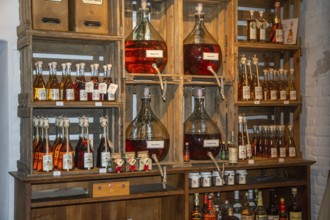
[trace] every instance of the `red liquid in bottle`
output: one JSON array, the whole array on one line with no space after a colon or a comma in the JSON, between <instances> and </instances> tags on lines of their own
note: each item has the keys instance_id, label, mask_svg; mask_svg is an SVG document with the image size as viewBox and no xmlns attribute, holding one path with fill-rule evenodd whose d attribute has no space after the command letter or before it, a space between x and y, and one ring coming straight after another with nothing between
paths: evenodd
<instances>
[{"instance_id":1,"label":"red liquid in bottle","mask_svg":"<svg viewBox=\"0 0 330 220\"><path fill-rule=\"evenodd\" d=\"M195 160L207 160L211 158L206 153L210 151L214 157L216 157L220 151L220 145L222 142L221 134L185 134L184 137L184 143L188 142L189 143L190 155L190 159ZM219 146L217 147L204 147L204 140L212 140L214 139L218 139L219 141Z\"/></svg>"},{"instance_id":2,"label":"red liquid in bottle","mask_svg":"<svg viewBox=\"0 0 330 220\"><path fill-rule=\"evenodd\" d=\"M152 154L156 154L159 161L161 161L164 159L168 152L169 148L169 143L170 143L169 139L165 139L164 142L164 148L154 149L147 149L147 141L145 140L137 140L127 139L126 142L126 152L135 152L137 153L139 151L148 151L149 157L152 158L151 156ZM151 140L154 141L158 141L156 140Z\"/></svg>"},{"instance_id":3,"label":"red liquid in bottle","mask_svg":"<svg viewBox=\"0 0 330 220\"><path fill-rule=\"evenodd\" d=\"M185 45L184 46L184 74L187 75L214 75L209 71L207 70L208 66L211 66L216 73L219 69L221 65L222 57L221 49L219 45L215 44L187 44ZM218 53L218 59L212 60L213 59L217 56L216 53ZM210 53L212 54L207 54Z\"/></svg>"},{"instance_id":4,"label":"red liquid in bottle","mask_svg":"<svg viewBox=\"0 0 330 220\"><path fill-rule=\"evenodd\" d=\"M157 73L152 66L153 63L156 63L158 68L160 72L162 72L167 62L167 49L165 41L154 41L152 40L148 41L142 40L144 41L135 40L137 41L125 41L125 66L127 71L131 73L148 73L155 74ZM163 56L159 58L151 57L147 57L147 50L162 50Z\"/></svg>"}]
</instances>

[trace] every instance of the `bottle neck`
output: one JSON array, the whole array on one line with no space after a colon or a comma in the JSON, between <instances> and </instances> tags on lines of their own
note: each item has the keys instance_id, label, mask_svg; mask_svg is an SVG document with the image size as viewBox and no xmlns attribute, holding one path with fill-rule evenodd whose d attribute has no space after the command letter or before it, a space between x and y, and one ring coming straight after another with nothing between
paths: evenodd
<instances>
[{"instance_id":1,"label":"bottle neck","mask_svg":"<svg viewBox=\"0 0 330 220\"><path fill-rule=\"evenodd\" d=\"M286 212L285 204L284 201L281 201L280 204L280 211L282 212Z\"/></svg>"},{"instance_id":2,"label":"bottle neck","mask_svg":"<svg viewBox=\"0 0 330 220\"><path fill-rule=\"evenodd\" d=\"M205 104L205 99L202 97L196 97L195 100L195 107L194 111L198 111L202 113L206 113L204 106Z\"/></svg>"},{"instance_id":3,"label":"bottle neck","mask_svg":"<svg viewBox=\"0 0 330 220\"><path fill-rule=\"evenodd\" d=\"M149 116L151 113L151 111L152 113L150 104L151 102L151 98L147 97L149 98L144 98L146 97L142 98L141 99L142 103L141 108L140 114L141 112L143 116Z\"/></svg>"}]
</instances>

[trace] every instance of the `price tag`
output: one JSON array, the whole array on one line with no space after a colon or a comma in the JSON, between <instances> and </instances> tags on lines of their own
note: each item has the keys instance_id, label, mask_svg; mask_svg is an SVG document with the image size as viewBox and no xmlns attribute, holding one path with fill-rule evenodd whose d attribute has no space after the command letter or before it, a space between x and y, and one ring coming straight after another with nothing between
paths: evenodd
<instances>
[{"instance_id":1,"label":"price tag","mask_svg":"<svg viewBox=\"0 0 330 220\"><path fill-rule=\"evenodd\" d=\"M99 171L100 174L104 174L108 172L107 171L106 168L100 168Z\"/></svg>"},{"instance_id":2,"label":"price tag","mask_svg":"<svg viewBox=\"0 0 330 220\"><path fill-rule=\"evenodd\" d=\"M95 102L95 106L98 107L102 107L102 102Z\"/></svg>"},{"instance_id":3,"label":"price tag","mask_svg":"<svg viewBox=\"0 0 330 220\"><path fill-rule=\"evenodd\" d=\"M254 164L254 160L253 159L249 159L251 160L248 160L248 164Z\"/></svg>"},{"instance_id":4,"label":"price tag","mask_svg":"<svg viewBox=\"0 0 330 220\"><path fill-rule=\"evenodd\" d=\"M258 100L253 102L255 103L253 104L259 105L260 103L260 101Z\"/></svg>"},{"instance_id":5,"label":"price tag","mask_svg":"<svg viewBox=\"0 0 330 220\"><path fill-rule=\"evenodd\" d=\"M54 177L58 177L61 176L61 171L53 171L53 175Z\"/></svg>"},{"instance_id":6,"label":"price tag","mask_svg":"<svg viewBox=\"0 0 330 220\"><path fill-rule=\"evenodd\" d=\"M284 158L279 158L279 163L284 163L285 162Z\"/></svg>"},{"instance_id":7,"label":"price tag","mask_svg":"<svg viewBox=\"0 0 330 220\"><path fill-rule=\"evenodd\" d=\"M288 105L289 103L289 101L284 101L283 104Z\"/></svg>"},{"instance_id":8,"label":"price tag","mask_svg":"<svg viewBox=\"0 0 330 220\"><path fill-rule=\"evenodd\" d=\"M94 90L94 83L90 81L91 82L86 82L85 85L85 89L87 93L92 93Z\"/></svg>"},{"instance_id":9,"label":"price tag","mask_svg":"<svg viewBox=\"0 0 330 220\"><path fill-rule=\"evenodd\" d=\"M56 104L56 106L64 106L64 102L60 101L57 101Z\"/></svg>"}]
</instances>

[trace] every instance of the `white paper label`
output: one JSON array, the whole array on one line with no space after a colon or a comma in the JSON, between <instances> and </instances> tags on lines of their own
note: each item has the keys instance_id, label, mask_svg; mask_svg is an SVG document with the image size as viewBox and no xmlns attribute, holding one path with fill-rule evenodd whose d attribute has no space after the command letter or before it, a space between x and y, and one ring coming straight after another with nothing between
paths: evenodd
<instances>
[{"instance_id":1,"label":"white paper label","mask_svg":"<svg viewBox=\"0 0 330 220\"><path fill-rule=\"evenodd\" d=\"M229 153L228 157L229 161L227 161L231 164L236 164L238 160L238 152L236 147L230 147L229 149Z\"/></svg>"},{"instance_id":2,"label":"white paper label","mask_svg":"<svg viewBox=\"0 0 330 220\"><path fill-rule=\"evenodd\" d=\"M252 149L250 144L247 144L246 146L246 150L247 158L251 158L252 156Z\"/></svg>"},{"instance_id":3,"label":"white paper label","mask_svg":"<svg viewBox=\"0 0 330 220\"><path fill-rule=\"evenodd\" d=\"M254 101L254 104L259 105L260 103L260 101Z\"/></svg>"},{"instance_id":4,"label":"white paper label","mask_svg":"<svg viewBox=\"0 0 330 220\"><path fill-rule=\"evenodd\" d=\"M38 100L39 100L41 101L46 100L46 89L44 88L40 88L36 91L38 91Z\"/></svg>"},{"instance_id":5,"label":"white paper label","mask_svg":"<svg viewBox=\"0 0 330 220\"><path fill-rule=\"evenodd\" d=\"M246 153L246 146L244 145L239 145L239 159L246 159L247 154Z\"/></svg>"},{"instance_id":6,"label":"white paper label","mask_svg":"<svg viewBox=\"0 0 330 220\"><path fill-rule=\"evenodd\" d=\"M56 106L64 106L64 103L61 101L57 102L56 101Z\"/></svg>"},{"instance_id":7,"label":"white paper label","mask_svg":"<svg viewBox=\"0 0 330 220\"><path fill-rule=\"evenodd\" d=\"M94 84L91 80L90 82L86 82L85 85L85 89L87 93L92 93L94 90Z\"/></svg>"},{"instance_id":8,"label":"white paper label","mask_svg":"<svg viewBox=\"0 0 330 220\"><path fill-rule=\"evenodd\" d=\"M51 94L51 100L55 101L58 100L59 100L59 89L52 89L50 90Z\"/></svg>"},{"instance_id":9,"label":"white paper label","mask_svg":"<svg viewBox=\"0 0 330 220\"><path fill-rule=\"evenodd\" d=\"M219 147L219 139L211 139L207 140L204 140L203 143L203 147Z\"/></svg>"},{"instance_id":10,"label":"white paper label","mask_svg":"<svg viewBox=\"0 0 330 220\"><path fill-rule=\"evenodd\" d=\"M43 155L43 171L49 172L47 171L52 171L53 167L53 158L51 154L47 154L49 155Z\"/></svg>"},{"instance_id":11,"label":"white paper label","mask_svg":"<svg viewBox=\"0 0 330 220\"><path fill-rule=\"evenodd\" d=\"M100 99L100 97L99 90L93 90L92 95L92 100L95 101L99 101Z\"/></svg>"},{"instance_id":12,"label":"white paper label","mask_svg":"<svg viewBox=\"0 0 330 220\"><path fill-rule=\"evenodd\" d=\"M279 158L279 163L284 163L285 161L285 159L283 158Z\"/></svg>"},{"instance_id":13,"label":"white paper label","mask_svg":"<svg viewBox=\"0 0 330 220\"><path fill-rule=\"evenodd\" d=\"M289 157L295 157L296 156L296 152L295 147L289 147Z\"/></svg>"},{"instance_id":14,"label":"white paper label","mask_svg":"<svg viewBox=\"0 0 330 220\"><path fill-rule=\"evenodd\" d=\"M106 168L100 168L99 171L100 174L103 174L107 172Z\"/></svg>"},{"instance_id":15,"label":"white paper label","mask_svg":"<svg viewBox=\"0 0 330 220\"><path fill-rule=\"evenodd\" d=\"M254 164L254 160L248 160L248 164Z\"/></svg>"},{"instance_id":16,"label":"white paper label","mask_svg":"<svg viewBox=\"0 0 330 220\"><path fill-rule=\"evenodd\" d=\"M107 167L109 166L109 162L111 157L110 156L110 152L102 152L101 155L101 166L103 167Z\"/></svg>"},{"instance_id":17,"label":"white paper label","mask_svg":"<svg viewBox=\"0 0 330 220\"><path fill-rule=\"evenodd\" d=\"M250 98L250 87L248 86L243 86L243 99L245 100L249 100Z\"/></svg>"},{"instance_id":18,"label":"white paper label","mask_svg":"<svg viewBox=\"0 0 330 220\"><path fill-rule=\"evenodd\" d=\"M203 53L203 60L205 60L218 61L219 59L219 53L204 52Z\"/></svg>"},{"instance_id":19,"label":"white paper label","mask_svg":"<svg viewBox=\"0 0 330 220\"><path fill-rule=\"evenodd\" d=\"M80 101L87 101L88 100L87 91L85 90L80 90L79 93L79 97Z\"/></svg>"},{"instance_id":20,"label":"white paper label","mask_svg":"<svg viewBox=\"0 0 330 220\"><path fill-rule=\"evenodd\" d=\"M276 42L279 43L283 43L283 30L279 29L276 29L276 34L275 32L276 36Z\"/></svg>"},{"instance_id":21,"label":"white paper label","mask_svg":"<svg viewBox=\"0 0 330 220\"><path fill-rule=\"evenodd\" d=\"M95 106L98 107L102 107L102 102L95 102Z\"/></svg>"},{"instance_id":22,"label":"white paper label","mask_svg":"<svg viewBox=\"0 0 330 220\"><path fill-rule=\"evenodd\" d=\"M280 153L280 157L283 158L287 157L286 156L286 150L283 146L282 148L279 148Z\"/></svg>"},{"instance_id":23,"label":"white paper label","mask_svg":"<svg viewBox=\"0 0 330 220\"><path fill-rule=\"evenodd\" d=\"M74 94L74 89L66 89L66 100L70 100L70 101L75 99Z\"/></svg>"},{"instance_id":24,"label":"white paper label","mask_svg":"<svg viewBox=\"0 0 330 220\"><path fill-rule=\"evenodd\" d=\"M283 104L287 105L291 103L289 101L285 101L284 100Z\"/></svg>"},{"instance_id":25,"label":"white paper label","mask_svg":"<svg viewBox=\"0 0 330 220\"><path fill-rule=\"evenodd\" d=\"M117 84L113 84L113 83L109 85L108 92L108 100L111 101L115 100L115 95L118 88L118 85Z\"/></svg>"},{"instance_id":26,"label":"white paper label","mask_svg":"<svg viewBox=\"0 0 330 220\"><path fill-rule=\"evenodd\" d=\"M73 161L72 154L68 153L65 153L63 156L63 169L67 170L72 169L73 165Z\"/></svg>"},{"instance_id":27,"label":"white paper label","mask_svg":"<svg viewBox=\"0 0 330 220\"><path fill-rule=\"evenodd\" d=\"M61 176L61 171L53 171L53 176L56 177Z\"/></svg>"},{"instance_id":28,"label":"white paper label","mask_svg":"<svg viewBox=\"0 0 330 220\"><path fill-rule=\"evenodd\" d=\"M84 168L92 168L93 166L93 154L91 153L84 153Z\"/></svg>"},{"instance_id":29,"label":"white paper label","mask_svg":"<svg viewBox=\"0 0 330 220\"><path fill-rule=\"evenodd\" d=\"M281 101L286 100L286 91L285 90L281 90L280 93L280 100L283 100Z\"/></svg>"},{"instance_id":30,"label":"white paper label","mask_svg":"<svg viewBox=\"0 0 330 220\"><path fill-rule=\"evenodd\" d=\"M250 25L250 35L249 36L250 40L256 40L256 23L255 22L251 22Z\"/></svg>"},{"instance_id":31,"label":"white paper label","mask_svg":"<svg viewBox=\"0 0 330 220\"><path fill-rule=\"evenodd\" d=\"M260 100L262 100L262 87L257 87L259 86L255 87L255 99Z\"/></svg>"},{"instance_id":32,"label":"white paper label","mask_svg":"<svg viewBox=\"0 0 330 220\"><path fill-rule=\"evenodd\" d=\"M277 148L271 148L271 158L276 158L277 156Z\"/></svg>"},{"instance_id":33,"label":"white paper label","mask_svg":"<svg viewBox=\"0 0 330 220\"><path fill-rule=\"evenodd\" d=\"M290 100L296 100L297 96L296 98L296 91L295 90L291 90L290 93Z\"/></svg>"},{"instance_id":34,"label":"white paper label","mask_svg":"<svg viewBox=\"0 0 330 220\"><path fill-rule=\"evenodd\" d=\"M266 30L262 28L258 29L260 30L260 36L259 34L260 39L258 40L262 41L265 41L266 39Z\"/></svg>"},{"instance_id":35,"label":"white paper label","mask_svg":"<svg viewBox=\"0 0 330 220\"><path fill-rule=\"evenodd\" d=\"M147 141L147 149L159 149L164 148L164 141Z\"/></svg>"},{"instance_id":36,"label":"white paper label","mask_svg":"<svg viewBox=\"0 0 330 220\"><path fill-rule=\"evenodd\" d=\"M271 95L270 93L271 97L271 100L275 101L276 99L277 101L277 91L275 90L271 90Z\"/></svg>"},{"instance_id":37,"label":"white paper label","mask_svg":"<svg viewBox=\"0 0 330 220\"><path fill-rule=\"evenodd\" d=\"M103 0L82 0L82 2L86 4L90 4L101 5Z\"/></svg>"},{"instance_id":38,"label":"white paper label","mask_svg":"<svg viewBox=\"0 0 330 220\"><path fill-rule=\"evenodd\" d=\"M107 84L105 83L99 83L99 88L98 86L99 90L99 93L102 94L106 94L107 90Z\"/></svg>"},{"instance_id":39,"label":"white paper label","mask_svg":"<svg viewBox=\"0 0 330 220\"><path fill-rule=\"evenodd\" d=\"M163 50L146 50L146 57L149 58L163 58Z\"/></svg>"}]
</instances>

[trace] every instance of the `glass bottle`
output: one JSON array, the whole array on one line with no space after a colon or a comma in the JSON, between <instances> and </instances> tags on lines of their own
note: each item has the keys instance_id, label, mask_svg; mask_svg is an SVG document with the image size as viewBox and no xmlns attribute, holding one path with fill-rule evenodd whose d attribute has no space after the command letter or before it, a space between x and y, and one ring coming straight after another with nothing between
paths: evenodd
<instances>
[{"instance_id":1,"label":"glass bottle","mask_svg":"<svg viewBox=\"0 0 330 220\"><path fill-rule=\"evenodd\" d=\"M221 49L218 43L207 30L204 23L204 12L202 12L203 7L202 3L198 3L196 8L195 19L195 25L193 29L190 33L184 40L184 75L212 75L212 73L207 69L211 67L216 73L220 68L222 60L222 54Z\"/></svg>"},{"instance_id":2,"label":"glass bottle","mask_svg":"<svg viewBox=\"0 0 330 220\"><path fill-rule=\"evenodd\" d=\"M288 220L288 215L286 211L285 203L285 199L284 198L280 198L280 207L279 216L279 220Z\"/></svg>"},{"instance_id":3,"label":"glass bottle","mask_svg":"<svg viewBox=\"0 0 330 220\"><path fill-rule=\"evenodd\" d=\"M283 101L287 100L287 96L286 87L287 89L286 81L284 77L284 74L283 69L279 69L279 80L278 89L280 100Z\"/></svg>"},{"instance_id":4,"label":"glass bottle","mask_svg":"<svg viewBox=\"0 0 330 220\"><path fill-rule=\"evenodd\" d=\"M291 191L291 203L290 203L288 211L289 215L289 219L292 220L302 220L302 209L297 197L297 188L292 188Z\"/></svg>"},{"instance_id":5,"label":"glass bottle","mask_svg":"<svg viewBox=\"0 0 330 220\"><path fill-rule=\"evenodd\" d=\"M241 219L242 205L239 200L239 191L237 190L235 190L234 193L233 211L234 216L235 216L240 219Z\"/></svg>"},{"instance_id":6,"label":"glass bottle","mask_svg":"<svg viewBox=\"0 0 330 220\"><path fill-rule=\"evenodd\" d=\"M275 126L270 126L270 135L269 142L270 140L269 145L269 152L268 157L273 158L277 158L278 156L278 146L277 141L275 135Z\"/></svg>"},{"instance_id":7,"label":"glass bottle","mask_svg":"<svg viewBox=\"0 0 330 220\"><path fill-rule=\"evenodd\" d=\"M108 100L106 101L111 100L108 98L110 98L108 93L108 89L111 83L114 83L112 82L111 73L112 65L110 64L106 65L103 66L104 72L103 84L104 82L105 84L105 89L104 94L100 94L103 96L103 100Z\"/></svg>"},{"instance_id":8,"label":"glass bottle","mask_svg":"<svg viewBox=\"0 0 330 220\"><path fill-rule=\"evenodd\" d=\"M89 124L88 118L86 116L82 116L84 117L79 118L79 124L81 127L82 134L81 137L81 141L79 142L78 143L76 148L75 149L76 167L79 169L89 169L93 168L94 165L93 160L94 157L92 148L90 146L89 138L89 134L88 130Z\"/></svg>"},{"instance_id":9,"label":"glass bottle","mask_svg":"<svg viewBox=\"0 0 330 220\"><path fill-rule=\"evenodd\" d=\"M290 75L289 88L290 96L290 100L293 101L297 100L297 94L294 78L294 69L290 69Z\"/></svg>"},{"instance_id":10,"label":"glass bottle","mask_svg":"<svg viewBox=\"0 0 330 220\"><path fill-rule=\"evenodd\" d=\"M80 63L80 68L79 73L80 71L80 76L78 84L78 94L79 96L77 100L82 101L87 101L88 99L86 90L85 86L86 82L85 75L85 63Z\"/></svg>"},{"instance_id":11,"label":"glass bottle","mask_svg":"<svg viewBox=\"0 0 330 220\"><path fill-rule=\"evenodd\" d=\"M94 66L94 73L91 78L91 81L93 81L93 86L94 86L92 94L92 101L99 101L101 100L101 96L99 90L99 81L100 83L99 76L99 64L95 63ZM90 98L89 96L88 98Z\"/></svg>"},{"instance_id":12,"label":"glass bottle","mask_svg":"<svg viewBox=\"0 0 330 220\"><path fill-rule=\"evenodd\" d=\"M66 63L62 63L61 65L62 69L62 74L60 82L59 91L59 100L64 100L65 96L64 94L65 94L64 88L66 83L67 78L66 73Z\"/></svg>"},{"instance_id":13,"label":"glass bottle","mask_svg":"<svg viewBox=\"0 0 330 220\"><path fill-rule=\"evenodd\" d=\"M156 154L158 160L160 161L164 159L168 152L169 148L170 140L169 135L165 127L153 112L150 105L151 99L149 93L149 88L146 87L144 90L144 97L141 98L142 102L141 109L137 116L129 125L126 130L126 152L148 151L150 158L152 154Z\"/></svg>"},{"instance_id":14,"label":"glass bottle","mask_svg":"<svg viewBox=\"0 0 330 220\"><path fill-rule=\"evenodd\" d=\"M95 99L96 98L97 100L98 86L98 78L97 74L95 70L95 64L91 64L90 66L91 72L91 77L89 81L85 83L85 88L87 95L87 100L89 101L93 101L93 98L94 90L97 90L95 93L96 93Z\"/></svg>"},{"instance_id":15,"label":"glass bottle","mask_svg":"<svg viewBox=\"0 0 330 220\"><path fill-rule=\"evenodd\" d=\"M254 17L254 10L250 10L250 18L247 22L247 25L248 29L247 27L248 32L247 37L248 35L248 41L257 41L257 23L255 18Z\"/></svg>"},{"instance_id":16,"label":"glass bottle","mask_svg":"<svg viewBox=\"0 0 330 220\"><path fill-rule=\"evenodd\" d=\"M269 126L263 126L264 131L263 140L263 150L262 157L267 158L268 156L268 154L270 150L270 130Z\"/></svg>"},{"instance_id":17,"label":"glass bottle","mask_svg":"<svg viewBox=\"0 0 330 220\"><path fill-rule=\"evenodd\" d=\"M256 209L257 206L254 200L254 194L253 190L248 190L248 196L249 206L252 212Z\"/></svg>"},{"instance_id":18,"label":"glass bottle","mask_svg":"<svg viewBox=\"0 0 330 220\"><path fill-rule=\"evenodd\" d=\"M250 141L248 130L247 123L247 119L244 115L243 120L244 127L243 128L244 132L244 136L245 140L244 141L246 144L246 156L249 160L250 159L253 157L252 147Z\"/></svg>"},{"instance_id":19,"label":"glass bottle","mask_svg":"<svg viewBox=\"0 0 330 220\"><path fill-rule=\"evenodd\" d=\"M287 150L288 150L287 154L289 158L295 158L297 155L297 151L295 143L293 137L293 130L291 125L288 125L289 137L287 145Z\"/></svg>"},{"instance_id":20,"label":"glass bottle","mask_svg":"<svg viewBox=\"0 0 330 220\"><path fill-rule=\"evenodd\" d=\"M253 137L251 143L252 156L257 156L259 152L258 153L259 148L258 147L259 131L257 125L253 125Z\"/></svg>"},{"instance_id":21,"label":"glass bottle","mask_svg":"<svg viewBox=\"0 0 330 220\"><path fill-rule=\"evenodd\" d=\"M207 212L208 208L208 193L204 193L203 198L203 204L202 211L203 215Z\"/></svg>"},{"instance_id":22,"label":"glass bottle","mask_svg":"<svg viewBox=\"0 0 330 220\"><path fill-rule=\"evenodd\" d=\"M283 43L283 29L281 24L280 11L280 4L279 0L275 0L274 6L275 8L275 15L273 20L273 24L271 28L270 35L270 41L273 43Z\"/></svg>"},{"instance_id":23,"label":"glass bottle","mask_svg":"<svg viewBox=\"0 0 330 220\"><path fill-rule=\"evenodd\" d=\"M75 166L74 159L74 151L72 147L71 142L69 138L69 127L70 123L68 118L67 117L63 117L63 124L65 131L64 140L60 150L58 165L58 169L60 170L67 171L73 170Z\"/></svg>"},{"instance_id":24,"label":"glass bottle","mask_svg":"<svg viewBox=\"0 0 330 220\"><path fill-rule=\"evenodd\" d=\"M238 148L235 141L235 136L234 131L232 131L231 136L231 145L230 143L228 150L229 148L229 157L228 161L230 165L236 165L238 162Z\"/></svg>"},{"instance_id":25,"label":"glass bottle","mask_svg":"<svg viewBox=\"0 0 330 220\"><path fill-rule=\"evenodd\" d=\"M80 64L81 63L78 63L74 66L76 66L76 77L74 83L74 88L75 100L80 100L79 93L79 84L81 79Z\"/></svg>"},{"instance_id":26,"label":"glass bottle","mask_svg":"<svg viewBox=\"0 0 330 220\"><path fill-rule=\"evenodd\" d=\"M56 67L57 63L55 62L51 62L53 63L49 63L49 74L50 76L47 85L47 96L48 96L47 100L51 101L55 101L59 100L59 83L57 79L56 73L57 73Z\"/></svg>"},{"instance_id":27,"label":"glass bottle","mask_svg":"<svg viewBox=\"0 0 330 220\"><path fill-rule=\"evenodd\" d=\"M270 68L272 69L269 69L269 87L270 99L271 101L275 101L278 100L277 91L277 84L275 78L274 69Z\"/></svg>"},{"instance_id":28,"label":"glass bottle","mask_svg":"<svg viewBox=\"0 0 330 220\"><path fill-rule=\"evenodd\" d=\"M257 21L258 32L257 33L258 37L258 41L262 42L266 42L268 40L267 37L267 30L269 26L269 24L263 17L263 15L264 11L259 11L259 19Z\"/></svg>"},{"instance_id":29,"label":"glass bottle","mask_svg":"<svg viewBox=\"0 0 330 220\"><path fill-rule=\"evenodd\" d=\"M194 200L193 209L190 216L190 220L201 220L203 219L203 215L200 210L199 201L199 193L195 193L194 196Z\"/></svg>"},{"instance_id":30,"label":"glass bottle","mask_svg":"<svg viewBox=\"0 0 330 220\"><path fill-rule=\"evenodd\" d=\"M202 90L197 88L197 94L195 97L195 106L194 111L187 119L184 124L184 143L188 142L190 147L190 159L195 160L205 160L210 159L207 153L211 152L214 158L217 156L220 150L220 145L222 141L220 130L213 120L210 118L205 109L205 100L202 94Z\"/></svg>"},{"instance_id":31,"label":"glass bottle","mask_svg":"<svg viewBox=\"0 0 330 220\"><path fill-rule=\"evenodd\" d=\"M53 151L54 159L54 168L57 168L58 164L58 160L60 151L63 141L63 135L64 131L63 124L63 120L62 116L57 116L55 120L56 132L56 137L52 147Z\"/></svg>"},{"instance_id":32,"label":"glass bottle","mask_svg":"<svg viewBox=\"0 0 330 220\"><path fill-rule=\"evenodd\" d=\"M33 146L32 151L32 159L34 160L37 149L38 143L40 138L39 133L39 119L37 117L33 117L33 139L32 148Z\"/></svg>"},{"instance_id":33,"label":"glass bottle","mask_svg":"<svg viewBox=\"0 0 330 220\"><path fill-rule=\"evenodd\" d=\"M244 72L244 66L241 61L240 61L238 65L238 74L239 72L238 80L237 91L238 97L236 98L240 101L244 100L243 99L243 91L244 75L245 77ZM243 56L245 56L244 54Z\"/></svg>"},{"instance_id":34,"label":"glass bottle","mask_svg":"<svg viewBox=\"0 0 330 220\"><path fill-rule=\"evenodd\" d=\"M267 219L270 220L279 220L279 211L278 209L276 199L277 201L277 197L275 189L270 189L269 192L269 205L266 211L267 211Z\"/></svg>"},{"instance_id":35,"label":"glass bottle","mask_svg":"<svg viewBox=\"0 0 330 220\"><path fill-rule=\"evenodd\" d=\"M69 101L73 101L75 100L74 87L73 82L71 76L71 63L69 62L67 63L66 64L66 80L64 86L64 100Z\"/></svg>"},{"instance_id":36,"label":"glass bottle","mask_svg":"<svg viewBox=\"0 0 330 220\"><path fill-rule=\"evenodd\" d=\"M187 142L186 141L183 154L184 160L184 162L189 162L190 160L190 156L189 143Z\"/></svg>"},{"instance_id":37,"label":"glass bottle","mask_svg":"<svg viewBox=\"0 0 330 220\"><path fill-rule=\"evenodd\" d=\"M229 208L228 209L228 215L222 218L224 220L239 220L239 217L238 219L235 215L234 217L233 210L233 208L231 207Z\"/></svg>"},{"instance_id":38,"label":"glass bottle","mask_svg":"<svg viewBox=\"0 0 330 220\"><path fill-rule=\"evenodd\" d=\"M220 192L217 192L213 202L214 209L216 213L217 219L217 220L221 219L222 214L221 207L222 203L221 205L221 196Z\"/></svg>"},{"instance_id":39,"label":"glass bottle","mask_svg":"<svg viewBox=\"0 0 330 220\"><path fill-rule=\"evenodd\" d=\"M254 100L255 96L254 89L253 78L253 74L254 74L252 70L252 61L253 60L249 59L247 61L248 79L248 83L250 87L250 99L253 100Z\"/></svg>"},{"instance_id":40,"label":"glass bottle","mask_svg":"<svg viewBox=\"0 0 330 220\"><path fill-rule=\"evenodd\" d=\"M97 167L100 168L106 168L110 165L109 164L111 157L112 150L109 145L108 136L108 118L106 117L101 117L100 120L101 127L103 128L103 133L99 147L97 153Z\"/></svg>"},{"instance_id":41,"label":"glass bottle","mask_svg":"<svg viewBox=\"0 0 330 220\"><path fill-rule=\"evenodd\" d=\"M283 75L284 73L283 78L283 84L285 85L286 95L286 100L290 100L290 96L289 81L290 81L288 77L288 70L283 70Z\"/></svg>"},{"instance_id":42,"label":"glass bottle","mask_svg":"<svg viewBox=\"0 0 330 220\"><path fill-rule=\"evenodd\" d=\"M263 100L266 101L270 100L269 82L269 71L266 69L263 70L264 75L263 86L262 85L263 93Z\"/></svg>"},{"instance_id":43,"label":"glass bottle","mask_svg":"<svg viewBox=\"0 0 330 220\"><path fill-rule=\"evenodd\" d=\"M247 60L245 56L246 55L242 55L241 62L243 66L244 79L242 85L242 96L243 100L250 100L250 86L248 78L247 69Z\"/></svg>"},{"instance_id":44,"label":"glass bottle","mask_svg":"<svg viewBox=\"0 0 330 220\"><path fill-rule=\"evenodd\" d=\"M49 122L48 118L43 118L42 121L42 128L44 131L44 139L45 139L43 143L39 149L39 157L38 162L37 171L41 171L48 172L53 170L53 155L49 140L48 133L49 126Z\"/></svg>"},{"instance_id":45,"label":"glass bottle","mask_svg":"<svg viewBox=\"0 0 330 220\"><path fill-rule=\"evenodd\" d=\"M36 75L34 81L33 89L33 93L34 101L46 101L47 99L46 86L43 79L42 74L42 66L43 62L42 61L38 61L37 63L36 61Z\"/></svg>"},{"instance_id":46,"label":"glass bottle","mask_svg":"<svg viewBox=\"0 0 330 220\"><path fill-rule=\"evenodd\" d=\"M128 72L133 73L149 73L153 74L157 73L155 69L151 65L156 64L160 72L164 71L167 61L167 46L165 41L155 29L152 25L149 20L149 9L145 6L147 6L146 0L141 0L141 7L139 10L139 14L140 18L138 24L128 36L125 40L125 67Z\"/></svg>"},{"instance_id":47,"label":"glass bottle","mask_svg":"<svg viewBox=\"0 0 330 220\"><path fill-rule=\"evenodd\" d=\"M267 218L266 210L265 209L263 205L263 202L262 191L258 191L258 200L257 207L255 211L255 220L266 220Z\"/></svg>"},{"instance_id":48,"label":"glass bottle","mask_svg":"<svg viewBox=\"0 0 330 220\"><path fill-rule=\"evenodd\" d=\"M246 147L244 131L243 126L244 128L243 120L243 116L239 116L238 118L239 124L238 143L238 159L241 160L245 160L247 156L246 151Z\"/></svg>"},{"instance_id":49,"label":"glass bottle","mask_svg":"<svg viewBox=\"0 0 330 220\"><path fill-rule=\"evenodd\" d=\"M222 207L222 218L223 218L227 216L228 216L229 212L229 209L231 209L233 213L233 211L232 207L228 200L225 200L225 201Z\"/></svg>"},{"instance_id":50,"label":"glass bottle","mask_svg":"<svg viewBox=\"0 0 330 220\"><path fill-rule=\"evenodd\" d=\"M259 101L263 99L263 93L262 88L259 77L258 60L258 58L254 55L252 64L254 74L253 76L253 80L251 88L253 87L254 95L254 100Z\"/></svg>"},{"instance_id":51,"label":"glass bottle","mask_svg":"<svg viewBox=\"0 0 330 220\"><path fill-rule=\"evenodd\" d=\"M38 169L39 159L40 158L39 155L40 149L43 148L45 142L44 139L44 135L43 122L43 118L39 118L38 116L38 127L41 128L41 132L37 145L35 149L33 163L33 170L37 170Z\"/></svg>"},{"instance_id":52,"label":"glass bottle","mask_svg":"<svg viewBox=\"0 0 330 220\"><path fill-rule=\"evenodd\" d=\"M254 217L253 212L249 203L249 194L247 191L245 194L244 201L241 213L241 220L254 220ZM252 195L253 197L253 193L252 191Z\"/></svg>"},{"instance_id":53,"label":"glass bottle","mask_svg":"<svg viewBox=\"0 0 330 220\"><path fill-rule=\"evenodd\" d=\"M256 156L261 157L262 157L264 148L264 133L263 126L259 125L258 127L259 135L257 146L257 152Z\"/></svg>"},{"instance_id":54,"label":"glass bottle","mask_svg":"<svg viewBox=\"0 0 330 220\"><path fill-rule=\"evenodd\" d=\"M286 158L287 156L287 154L285 144L284 131L284 127L285 126L282 125L278 126L278 140L279 156L281 158Z\"/></svg>"},{"instance_id":55,"label":"glass bottle","mask_svg":"<svg viewBox=\"0 0 330 220\"><path fill-rule=\"evenodd\" d=\"M217 218L213 208L212 194L209 194L208 199L208 203L207 201L208 206L207 211L204 215L204 220L217 220Z\"/></svg>"}]
</instances>

